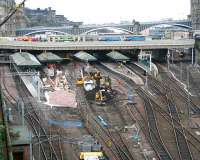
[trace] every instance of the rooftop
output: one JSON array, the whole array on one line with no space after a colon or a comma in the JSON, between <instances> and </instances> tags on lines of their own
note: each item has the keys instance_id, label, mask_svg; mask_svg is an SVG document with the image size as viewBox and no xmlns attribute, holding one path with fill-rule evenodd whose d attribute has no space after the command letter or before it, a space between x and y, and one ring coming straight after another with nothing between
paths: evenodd
<instances>
[{"instance_id":1,"label":"rooftop","mask_svg":"<svg viewBox=\"0 0 200 160\"><path fill-rule=\"evenodd\" d=\"M130 60L130 58L116 51L113 51L109 53L106 55L112 59L117 60L122 60L126 61Z\"/></svg>"},{"instance_id":2,"label":"rooftop","mask_svg":"<svg viewBox=\"0 0 200 160\"><path fill-rule=\"evenodd\" d=\"M74 55L74 56L79 59L84 61L88 61L86 62L91 61L96 61L97 60L96 57L95 57L91 55L86 52L82 51L79 52Z\"/></svg>"},{"instance_id":3,"label":"rooftop","mask_svg":"<svg viewBox=\"0 0 200 160\"><path fill-rule=\"evenodd\" d=\"M45 52L41 54L36 57L38 58L40 62L49 62L50 60L50 62L54 61L58 62L62 61L62 58L57 55L52 53L53 52Z\"/></svg>"},{"instance_id":4,"label":"rooftop","mask_svg":"<svg viewBox=\"0 0 200 160\"><path fill-rule=\"evenodd\" d=\"M11 56L12 59L17 66L41 66L40 62L36 59L36 57L31 54L27 52L18 52L12 55Z\"/></svg>"},{"instance_id":5,"label":"rooftop","mask_svg":"<svg viewBox=\"0 0 200 160\"><path fill-rule=\"evenodd\" d=\"M23 125L19 126L18 125L16 126L12 126L11 129L12 127L12 131L15 135L16 133L19 134L19 137L13 138L11 139L12 145L25 145L30 144L30 134L31 136L30 131L26 126L21 126Z\"/></svg>"}]
</instances>

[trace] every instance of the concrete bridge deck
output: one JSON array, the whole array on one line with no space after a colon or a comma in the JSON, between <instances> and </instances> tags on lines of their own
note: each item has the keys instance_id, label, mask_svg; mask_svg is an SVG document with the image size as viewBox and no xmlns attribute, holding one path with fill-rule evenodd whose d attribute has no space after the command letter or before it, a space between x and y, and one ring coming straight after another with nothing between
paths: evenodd
<instances>
[{"instance_id":1,"label":"concrete bridge deck","mask_svg":"<svg viewBox=\"0 0 200 160\"><path fill-rule=\"evenodd\" d=\"M115 50L136 49L165 49L170 48L168 49L177 48L194 48L195 41L192 39L189 39L185 40L159 40L139 41L114 41L104 42L100 41L88 42L31 42L11 41L0 41L0 49L12 49L33 50Z\"/></svg>"}]
</instances>

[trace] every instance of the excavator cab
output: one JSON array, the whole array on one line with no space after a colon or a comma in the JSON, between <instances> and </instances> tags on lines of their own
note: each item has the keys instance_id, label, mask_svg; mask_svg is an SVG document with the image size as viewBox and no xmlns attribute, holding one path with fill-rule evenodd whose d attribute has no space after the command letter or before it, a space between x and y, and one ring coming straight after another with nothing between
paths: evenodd
<instances>
[{"instance_id":1,"label":"excavator cab","mask_svg":"<svg viewBox=\"0 0 200 160\"><path fill-rule=\"evenodd\" d=\"M107 77L104 77L104 86L107 91L111 91L112 90L111 85L111 79L108 75Z\"/></svg>"},{"instance_id":2,"label":"excavator cab","mask_svg":"<svg viewBox=\"0 0 200 160\"><path fill-rule=\"evenodd\" d=\"M107 99L105 93L106 95L106 91L104 89L100 89L100 90L96 92L96 104L101 105L105 105L105 103Z\"/></svg>"},{"instance_id":3,"label":"excavator cab","mask_svg":"<svg viewBox=\"0 0 200 160\"><path fill-rule=\"evenodd\" d=\"M82 86L84 83L83 77L82 79L81 77L77 79L76 82L77 87L78 86Z\"/></svg>"}]
</instances>

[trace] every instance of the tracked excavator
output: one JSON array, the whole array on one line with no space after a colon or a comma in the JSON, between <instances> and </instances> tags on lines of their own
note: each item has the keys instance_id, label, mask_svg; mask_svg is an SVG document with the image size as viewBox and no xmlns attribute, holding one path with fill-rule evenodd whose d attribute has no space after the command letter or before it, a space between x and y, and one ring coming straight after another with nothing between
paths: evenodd
<instances>
[{"instance_id":1,"label":"tracked excavator","mask_svg":"<svg viewBox=\"0 0 200 160\"><path fill-rule=\"evenodd\" d=\"M93 95L95 96L93 96L96 104L101 105L105 105L107 100L108 100L109 94L111 94L112 91L111 86L111 79L107 76L108 77L104 76L104 77L102 76L100 71L95 70L91 71L88 70L88 66L87 65L87 70L86 72L84 68L81 69L81 77L76 80L76 85L79 86L83 86L83 87L86 92L86 94L89 94L90 91Z\"/></svg>"}]
</instances>

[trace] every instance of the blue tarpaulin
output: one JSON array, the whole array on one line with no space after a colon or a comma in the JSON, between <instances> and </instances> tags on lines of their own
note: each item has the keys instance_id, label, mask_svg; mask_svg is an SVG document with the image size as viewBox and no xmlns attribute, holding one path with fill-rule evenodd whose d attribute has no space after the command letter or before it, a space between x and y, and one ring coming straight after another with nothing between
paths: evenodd
<instances>
[{"instance_id":1,"label":"blue tarpaulin","mask_svg":"<svg viewBox=\"0 0 200 160\"><path fill-rule=\"evenodd\" d=\"M50 125L55 125L65 128L75 127L79 128L83 128L83 124L82 121L78 120L67 120L61 121L49 119L48 122Z\"/></svg>"}]
</instances>

